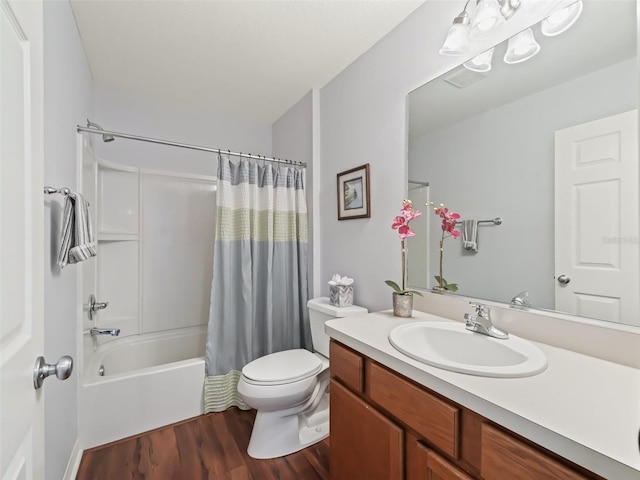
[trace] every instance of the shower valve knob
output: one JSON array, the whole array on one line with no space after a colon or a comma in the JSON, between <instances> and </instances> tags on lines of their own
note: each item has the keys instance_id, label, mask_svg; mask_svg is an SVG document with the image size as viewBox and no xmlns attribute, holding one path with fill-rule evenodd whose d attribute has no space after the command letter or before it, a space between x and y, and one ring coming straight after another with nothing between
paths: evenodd
<instances>
[{"instance_id":1,"label":"shower valve knob","mask_svg":"<svg viewBox=\"0 0 640 480\"><path fill-rule=\"evenodd\" d=\"M95 296L92 294L89 299L89 317L92 321L96 313L100 310L107 308L109 302L97 302Z\"/></svg>"}]
</instances>

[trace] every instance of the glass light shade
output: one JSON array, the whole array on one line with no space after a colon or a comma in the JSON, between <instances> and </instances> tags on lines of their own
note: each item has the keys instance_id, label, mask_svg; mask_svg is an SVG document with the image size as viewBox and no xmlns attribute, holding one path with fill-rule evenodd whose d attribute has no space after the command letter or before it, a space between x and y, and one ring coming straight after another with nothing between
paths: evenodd
<instances>
[{"instance_id":1,"label":"glass light shade","mask_svg":"<svg viewBox=\"0 0 640 480\"><path fill-rule=\"evenodd\" d=\"M492 57L494 52L494 48L490 49L480 54L468 61L463 64L464 67L469 70L482 73L490 71L492 66Z\"/></svg>"},{"instance_id":2,"label":"glass light shade","mask_svg":"<svg viewBox=\"0 0 640 480\"><path fill-rule=\"evenodd\" d=\"M568 30L577 20L581 14L583 9L583 5L582 0L578 0L578 1L553 13L541 22L541 31L544 36L556 36Z\"/></svg>"},{"instance_id":3,"label":"glass light shade","mask_svg":"<svg viewBox=\"0 0 640 480\"><path fill-rule=\"evenodd\" d=\"M484 40L490 38L498 28L505 24L506 20L500 11L500 7L497 0L481 0L477 7L471 27L470 38L474 40Z\"/></svg>"},{"instance_id":4,"label":"glass light shade","mask_svg":"<svg viewBox=\"0 0 640 480\"><path fill-rule=\"evenodd\" d=\"M467 49L469 45L469 23L457 23L454 21L448 32L447 36L443 45L439 51L440 54L454 56L463 54Z\"/></svg>"},{"instance_id":5,"label":"glass light shade","mask_svg":"<svg viewBox=\"0 0 640 480\"><path fill-rule=\"evenodd\" d=\"M533 32L530 28L523 31L509 39L507 50L504 57L504 62L508 64L513 64L523 62L531 58L539 52L540 46L536 41L533 34Z\"/></svg>"}]
</instances>

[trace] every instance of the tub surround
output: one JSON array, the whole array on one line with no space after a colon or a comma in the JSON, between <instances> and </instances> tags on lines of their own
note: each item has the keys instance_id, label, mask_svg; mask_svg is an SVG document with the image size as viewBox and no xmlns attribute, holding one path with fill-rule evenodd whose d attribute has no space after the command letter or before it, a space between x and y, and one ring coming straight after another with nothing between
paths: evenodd
<instances>
[{"instance_id":1,"label":"tub surround","mask_svg":"<svg viewBox=\"0 0 640 480\"><path fill-rule=\"evenodd\" d=\"M640 393L640 370L635 368L538 342L534 342L547 356L548 368L536 376L520 378L487 378L447 371L418 362L398 352L388 341L389 332L400 324L418 321L443 321L442 317L415 311L412 318L401 319L385 311L357 317L332 320L326 323L325 329L333 339L388 368L517 434L605 478L636 479L640 474L640 455L638 449L638 429L640 425L640 410L636 407Z\"/></svg>"}]
</instances>

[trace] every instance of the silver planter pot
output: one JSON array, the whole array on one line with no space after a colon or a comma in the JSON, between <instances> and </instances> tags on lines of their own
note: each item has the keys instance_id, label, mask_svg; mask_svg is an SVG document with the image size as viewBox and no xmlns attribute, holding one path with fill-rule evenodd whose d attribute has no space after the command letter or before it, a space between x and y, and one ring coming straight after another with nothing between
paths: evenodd
<instances>
[{"instance_id":1,"label":"silver planter pot","mask_svg":"<svg viewBox=\"0 0 640 480\"><path fill-rule=\"evenodd\" d=\"M401 317L412 317L413 301L413 294L410 293L406 294L400 294L393 291L393 310L394 316Z\"/></svg>"}]
</instances>

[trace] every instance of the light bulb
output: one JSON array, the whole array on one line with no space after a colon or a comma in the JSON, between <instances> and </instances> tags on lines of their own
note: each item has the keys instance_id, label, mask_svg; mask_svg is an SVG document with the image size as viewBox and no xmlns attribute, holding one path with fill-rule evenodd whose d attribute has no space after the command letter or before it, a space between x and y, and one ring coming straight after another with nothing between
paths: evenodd
<instances>
[{"instance_id":1,"label":"light bulb","mask_svg":"<svg viewBox=\"0 0 640 480\"><path fill-rule=\"evenodd\" d=\"M458 15L454 20L453 23L448 32L444 43L439 51L440 54L454 56L463 54L468 49L469 43L469 27L470 19L468 14L465 10Z\"/></svg>"},{"instance_id":2,"label":"light bulb","mask_svg":"<svg viewBox=\"0 0 640 480\"><path fill-rule=\"evenodd\" d=\"M577 20L581 14L583 9L583 5L582 0L578 0L578 1L553 13L541 22L541 31L544 36L556 36L568 30Z\"/></svg>"},{"instance_id":3,"label":"light bulb","mask_svg":"<svg viewBox=\"0 0 640 480\"><path fill-rule=\"evenodd\" d=\"M490 38L498 28L502 26L506 21L504 17L500 11L500 7L497 0L481 0L478 4L471 27L470 38L474 40L482 40Z\"/></svg>"},{"instance_id":4,"label":"light bulb","mask_svg":"<svg viewBox=\"0 0 640 480\"><path fill-rule=\"evenodd\" d=\"M508 46L504 58L505 63L510 64L521 63L531 58L540 51L540 46L536 41L533 34L533 31L529 28L510 38L508 42Z\"/></svg>"},{"instance_id":5,"label":"light bulb","mask_svg":"<svg viewBox=\"0 0 640 480\"><path fill-rule=\"evenodd\" d=\"M490 71L492 66L491 64L494 51L494 47L480 54L468 61L463 64L464 67L469 70L482 73Z\"/></svg>"}]
</instances>

